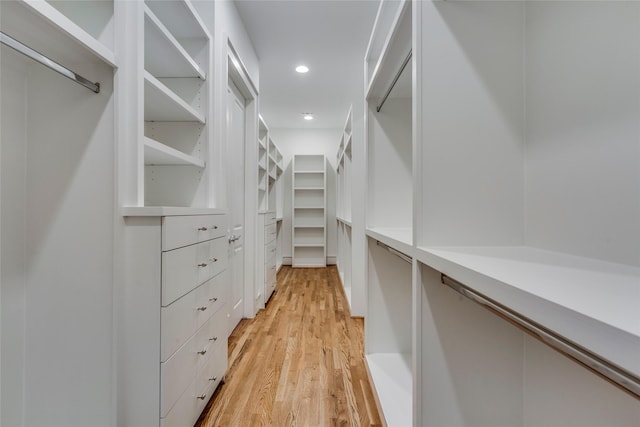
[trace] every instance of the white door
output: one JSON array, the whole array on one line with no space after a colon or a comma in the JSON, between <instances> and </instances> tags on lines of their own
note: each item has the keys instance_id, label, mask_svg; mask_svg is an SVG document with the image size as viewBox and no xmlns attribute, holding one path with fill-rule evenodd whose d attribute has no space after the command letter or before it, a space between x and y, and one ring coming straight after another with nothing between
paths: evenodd
<instances>
[{"instance_id":1,"label":"white door","mask_svg":"<svg viewBox=\"0 0 640 427\"><path fill-rule=\"evenodd\" d=\"M229 329L229 335L242 318L244 310L244 217L244 200L245 196L244 177L245 115L245 102L244 98L233 82L229 81L227 105L227 157L226 161L227 167L227 199L229 211L230 234L229 241L229 265L231 285L231 297Z\"/></svg>"}]
</instances>

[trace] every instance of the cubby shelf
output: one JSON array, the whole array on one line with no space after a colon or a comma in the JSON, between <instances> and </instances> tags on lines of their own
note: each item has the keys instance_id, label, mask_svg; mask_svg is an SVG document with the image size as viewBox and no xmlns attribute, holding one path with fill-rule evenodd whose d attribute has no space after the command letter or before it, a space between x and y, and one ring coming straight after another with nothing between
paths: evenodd
<instances>
[{"instance_id":1,"label":"cubby shelf","mask_svg":"<svg viewBox=\"0 0 640 427\"><path fill-rule=\"evenodd\" d=\"M21 26L26 30L31 27L36 28L43 28L40 22L45 22L49 24L59 32L70 38L88 52L114 68L118 67L113 48L106 45L90 34L80 26L46 1L30 0L24 0L18 3L26 8L30 13L21 15ZM45 36L41 39L46 41L47 37Z\"/></svg>"},{"instance_id":2,"label":"cubby shelf","mask_svg":"<svg viewBox=\"0 0 640 427\"><path fill-rule=\"evenodd\" d=\"M145 7L145 69L157 78L174 77L197 77L205 81L206 74L191 57L164 25L153 13L148 7Z\"/></svg>"},{"instance_id":3,"label":"cubby shelf","mask_svg":"<svg viewBox=\"0 0 640 427\"><path fill-rule=\"evenodd\" d=\"M412 426L412 379L411 354L401 353L375 353L365 355L367 369L370 376L376 385L377 397L380 401L380 405L386 409L385 418L390 421L388 425L401 426Z\"/></svg>"},{"instance_id":4,"label":"cubby shelf","mask_svg":"<svg viewBox=\"0 0 640 427\"><path fill-rule=\"evenodd\" d=\"M205 123L205 119L204 115L193 108L161 82L147 71L144 71L144 117L145 121L189 121Z\"/></svg>"},{"instance_id":5,"label":"cubby shelf","mask_svg":"<svg viewBox=\"0 0 640 427\"><path fill-rule=\"evenodd\" d=\"M205 168L205 162L193 156L188 155L180 151L152 139L145 136L144 141L144 153L145 165L182 165L193 166L201 168Z\"/></svg>"},{"instance_id":6,"label":"cubby shelf","mask_svg":"<svg viewBox=\"0 0 640 427\"><path fill-rule=\"evenodd\" d=\"M159 0L144 0L147 6L165 25L170 32L179 40L186 39L209 39L211 38L208 30L202 19L195 10L190 0L173 1Z\"/></svg>"}]
</instances>

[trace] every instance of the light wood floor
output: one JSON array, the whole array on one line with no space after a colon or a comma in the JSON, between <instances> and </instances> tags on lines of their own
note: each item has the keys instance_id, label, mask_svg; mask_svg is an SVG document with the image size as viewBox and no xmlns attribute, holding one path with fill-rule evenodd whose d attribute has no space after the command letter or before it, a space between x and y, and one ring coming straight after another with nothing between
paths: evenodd
<instances>
[{"instance_id":1,"label":"light wood floor","mask_svg":"<svg viewBox=\"0 0 640 427\"><path fill-rule=\"evenodd\" d=\"M325 426L381 426L380 420L366 372L363 355L363 320L351 318L335 267L311 269L294 269L284 266L278 274L278 286L266 309L259 312L255 319L243 319L229 339L229 368L225 382L219 387L196 425L198 427L225 426L291 426L302 427Z\"/></svg>"}]
</instances>

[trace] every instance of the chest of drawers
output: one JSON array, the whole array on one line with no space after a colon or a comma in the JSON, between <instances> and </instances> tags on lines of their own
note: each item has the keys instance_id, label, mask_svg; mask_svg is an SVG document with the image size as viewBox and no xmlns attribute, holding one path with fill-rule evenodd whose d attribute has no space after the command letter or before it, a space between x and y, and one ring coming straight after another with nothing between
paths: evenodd
<instances>
[{"instance_id":1,"label":"chest of drawers","mask_svg":"<svg viewBox=\"0 0 640 427\"><path fill-rule=\"evenodd\" d=\"M229 313L230 282L228 269L228 233L227 216L224 211L208 210L215 213L198 215L160 215L156 217L126 217L125 237L129 242L124 271L125 291L119 330L119 356L123 367L120 380L123 410L119 410L118 426L154 425L164 427L193 425L196 421L227 371L227 325Z\"/></svg>"},{"instance_id":2,"label":"chest of drawers","mask_svg":"<svg viewBox=\"0 0 640 427\"><path fill-rule=\"evenodd\" d=\"M257 283L259 288L256 297L259 299L258 306L263 307L274 292L276 285L276 257L277 243L276 239L277 233L275 212L268 211L259 214L258 229L258 272Z\"/></svg>"}]
</instances>

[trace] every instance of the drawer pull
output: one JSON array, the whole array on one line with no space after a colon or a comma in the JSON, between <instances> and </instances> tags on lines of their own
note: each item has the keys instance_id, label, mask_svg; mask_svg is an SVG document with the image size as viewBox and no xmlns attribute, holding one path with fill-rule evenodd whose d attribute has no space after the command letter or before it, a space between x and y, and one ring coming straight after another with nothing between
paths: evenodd
<instances>
[{"instance_id":1,"label":"drawer pull","mask_svg":"<svg viewBox=\"0 0 640 427\"><path fill-rule=\"evenodd\" d=\"M201 350L196 353L200 355L205 355L207 352L207 350Z\"/></svg>"},{"instance_id":2,"label":"drawer pull","mask_svg":"<svg viewBox=\"0 0 640 427\"><path fill-rule=\"evenodd\" d=\"M215 376L210 378L209 377L209 381L216 381L217 379L217 377Z\"/></svg>"},{"instance_id":3,"label":"drawer pull","mask_svg":"<svg viewBox=\"0 0 640 427\"><path fill-rule=\"evenodd\" d=\"M216 336L217 337L213 337L208 340L210 341L215 341L213 342L217 341L218 337Z\"/></svg>"},{"instance_id":4,"label":"drawer pull","mask_svg":"<svg viewBox=\"0 0 640 427\"><path fill-rule=\"evenodd\" d=\"M200 306L202 307L198 307L197 310L199 311L203 311L203 312L207 310L207 306Z\"/></svg>"},{"instance_id":5,"label":"drawer pull","mask_svg":"<svg viewBox=\"0 0 640 427\"><path fill-rule=\"evenodd\" d=\"M203 400L206 398L206 394L203 394L195 397L198 399Z\"/></svg>"},{"instance_id":6,"label":"drawer pull","mask_svg":"<svg viewBox=\"0 0 640 427\"><path fill-rule=\"evenodd\" d=\"M201 263L196 266L200 267L207 267L208 264L206 263Z\"/></svg>"},{"instance_id":7,"label":"drawer pull","mask_svg":"<svg viewBox=\"0 0 640 427\"><path fill-rule=\"evenodd\" d=\"M198 231L206 231L209 229L206 227L200 227L199 226Z\"/></svg>"},{"instance_id":8,"label":"drawer pull","mask_svg":"<svg viewBox=\"0 0 640 427\"><path fill-rule=\"evenodd\" d=\"M215 297L211 298L209 298L209 301L211 302L215 302L219 299Z\"/></svg>"}]
</instances>

